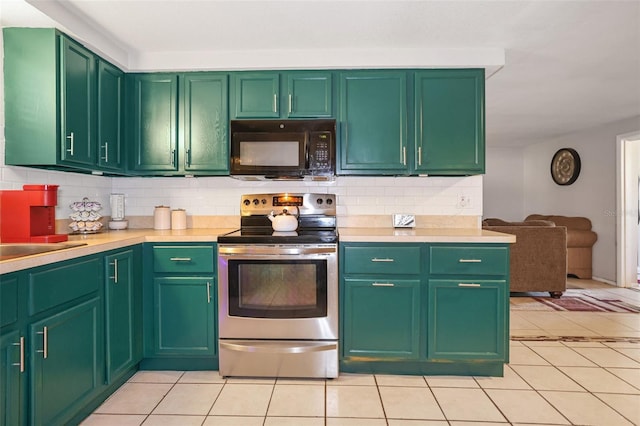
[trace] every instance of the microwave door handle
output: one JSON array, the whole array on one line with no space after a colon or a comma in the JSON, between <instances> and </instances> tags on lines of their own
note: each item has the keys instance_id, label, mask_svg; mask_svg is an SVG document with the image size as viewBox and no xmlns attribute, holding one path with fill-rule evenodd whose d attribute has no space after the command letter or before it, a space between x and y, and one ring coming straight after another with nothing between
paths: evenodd
<instances>
[{"instance_id":1,"label":"microwave door handle","mask_svg":"<svg viewBox=\"0 0 640 426\"><path fill-rule=\"evenodd\" d=\"M309 161L310 163L309 156L309 145L308 141L305 141L304 150L305 150L304 154L305 160L305 170L308 170L309 168Z\"/></svg>"}]
</instances>

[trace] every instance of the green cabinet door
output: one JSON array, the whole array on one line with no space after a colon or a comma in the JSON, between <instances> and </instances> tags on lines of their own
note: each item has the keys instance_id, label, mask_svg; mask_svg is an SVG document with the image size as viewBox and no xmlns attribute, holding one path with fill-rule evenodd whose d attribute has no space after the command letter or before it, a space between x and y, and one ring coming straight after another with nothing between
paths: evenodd
<instances>
[{"instance_id":1,"label":"green cabinet door","mask_svg":"<svg viewBox=\"0 0 640 426\"><path fill-rule=\"evenodd\" d=\"M114 66L102 60L98 60L97 71L98 78L97 113L97 134L98 164L101 169L109 171L123 171L122 141L123 137L124 73Z\"/></svg>"},{"instance_id":2,"label":"green cabinet door","mask_svg":"<svg viewBox=\"0 0 640 426\"><path fill-rule=\"evenodd\" d=\"M178 76L174 74L157 73L132 75L131 100L133 108L132 139L129 168L133 171L142 172L174 172L178 170L177 150L178 146L178 129L177 125L178 117L177 104L178 88Z\"/></svg>"},{"instance_id":3,"label":"green cabinet door","mask_svg":"<svg viewBox=\"0 0 640 426\"><path fill-rule=\"evenodd\" d=\"M234 118L278 118L280 115L279 99L280 91L280 74L267 72L244 72L232 74L232 84L234 96L232 100Z\"/></svg>"},{"instance_id":4,"label":"green cabinet door","mask_svg":"<svg viewBox=\"0 0 640 426\"><path fill-rule=\"evenodd\" d=\"M183 167L186 172L194 172L203 171L209 174L228 174L229 168L228 111L228 79L227 74L211 73L187 73L182 76L181 90L183 118L182 129L184 144L184 162Z\"/></svg>"},{"instance_id":5,"label":"green cabinet door","mask_svg":"<svg viewBox=\"0 0 640 426\"><path fill-rule=\"evenodd\" d=\"M216 327L217 305L215 280L213 276L206 277L160 277L153 280L154 292L153 297L154 355L217 355L217 336Z\"/></svg>"},{"instance_id":6,"label":"green cabinet door","mask_svg":"<svg viewBox=\"0 0 640 426\"><path fill-rule=\"evenodd\" d=\"M62 159L64 163L78 163L90 166L95 165L96 159L93 115L95 111L95 57L91 52L73 41L63 36L61 40L62 53L61 58L61 93L63 120L61 128L62 134L61 138L63 146L61 150Z\"/></svg>"},{"instance_id":7,"label":"green cabinet door","mask_svg":"<svg viewBox=\"0 0 640 426\"><path fill-rule=\"evenodd\" d=\"M110 383L122 373L135 365L139 361L140 355L139 345L140 333L137 321L140 309L137 305L136 293L137 294L134 270L135 264L134 249L120 252L105 256L105 278L106 287L105 292L106 360L107 383Z\"/></svg>"},{"instance_id":8,"label":"green cabinet door","mask_svg":"<svg viewBox=\"0 0 640 426\"><path fill-rule=\"evenodd\" d=\"M508 286L506 281L498 280L430 279L428 283L429 290L428 305L428 345L427 350L428 358L432 360L462 360L466 359L481 360L506 360L506 348L508 336Z\"/></svg>"},{"instance_id":9,"label":"green cabinet door","mask_svg":"<svg viewBox=\"0 0 640 426\"><path fill-rule=\"evenodd\" d=\"M375 72L356 71L340 74L339 102L340 136L340 155L339 174L370 174L374 175L395 174L404 174L408 172L407 161L407 110L406 71Z\"/></svg>"},{"instance_id":10,"label":"green cabinet door","mask_svg":"<svg viewBox=\"0 0 640 426\"><path fill-rule=\"evenodd\" d=\"M17 331L0 334L0 426L20 426L26 424L25 395L25 379L26 375L25 356L26 345L24 337Z\"/></svg>"},{"instance_id":11,"label":"green cabinet door","mask_svg":"<svg viewBox=\"0 0 640 426\"><path fill-rule=\"evenodd\" d=\"M343 357L364 357L376 359L388 359L392 358L415 359L419 358L420 336L420 280L402 279L365 279L345 278L342 299L343 306L341 314L342 322L342 345Z\"/></svg>"},{"instance_id":12,"label":"green cabinet door","mask_svg":"<svg viewBox=\"0 0 640 426\"><path fill-rule=\"evenodd\" d=\"M32 324L30 328L31 354L30 369L31 419L33 424L44 425L63 424L80 409L84 406L103 382L103 338L100 299L94 298Z\"/></svg>"},{"instance_id":13,"label":"green cabinet door","mask_svg":"<svg viewBox=\"0 0 640 426\"><path fill-rule=\"evenodd\" d=\"M328 72L301 72L295 73L291 72L286 74L287 88L287 93L283 100L287 104L282 108L286 113L286 117L293 118L308 118L331 117L333 109L332 104L332 74Z\"/></svg>"},{"instance_id":14,"label":"green cabinet door","mask_svg":"<svg viewBox=\"0 0 640 426\"><path fill-rule=\"evenodd\" d=\"M420 173L440 175L459 175L482 174L485 170L484 69L462 69L460 70L428 70L415 72L415 148L416 152L415 169Z\"/></svg>"}]
</instances>

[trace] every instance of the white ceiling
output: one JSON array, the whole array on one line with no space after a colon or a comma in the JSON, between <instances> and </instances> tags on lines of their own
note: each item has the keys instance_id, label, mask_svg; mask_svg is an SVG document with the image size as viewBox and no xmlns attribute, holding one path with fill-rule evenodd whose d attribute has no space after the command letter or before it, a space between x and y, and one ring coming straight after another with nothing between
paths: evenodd
<instances>
[{"instance_id":1,"label":"white ceiling","mask_svg":"<svg viewBox=\"0 0 640 426\"><path fill-rule=\"evenodd\" d=\"M619 120L640 115L640 1L415 1L395 0L373 1L357 0L325 1L321 0L257 1L228 0L28 0L0 0L0 22L4 26L38 26L55 25L73 35L101 54L130 71L206 69L401 67L453 67L478 66L487 68L486 95L487 142L489 146L523 146Z\"/></svg>"}]
</instances>

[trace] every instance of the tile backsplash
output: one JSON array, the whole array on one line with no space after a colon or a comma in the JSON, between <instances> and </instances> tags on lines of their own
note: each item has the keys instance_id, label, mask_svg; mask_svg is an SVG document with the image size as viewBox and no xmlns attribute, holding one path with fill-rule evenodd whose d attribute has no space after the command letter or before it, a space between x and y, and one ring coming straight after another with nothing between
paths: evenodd
<instances>
[{"instance_id":1,"label":"tile backsplash","mask_svg":"<svg viewBox=\"0 0 640 426\"><path fill-rule=\"evenodd\" d=\"M337 177L333 182L269 182L242 181L226 177L183 178L179 177L155 178L113 178L74 173L57 172L20 167L0 166L0 189L19 189L26 183L55 184L60 185L56 218L61 219L67 218L70 212L69 204L85 197L103 204L102 216L110 216L109 193L125 193L125 216L151 216L155 206L160 205L186 209L188 215L199 216L239 216L239 202L241 194L277 192L305 192L336 193L338 217L376 215L391 215L395 213L405 213L420 216L482 216L482 176L458 177Z\"/></svg>"}]
</instances>

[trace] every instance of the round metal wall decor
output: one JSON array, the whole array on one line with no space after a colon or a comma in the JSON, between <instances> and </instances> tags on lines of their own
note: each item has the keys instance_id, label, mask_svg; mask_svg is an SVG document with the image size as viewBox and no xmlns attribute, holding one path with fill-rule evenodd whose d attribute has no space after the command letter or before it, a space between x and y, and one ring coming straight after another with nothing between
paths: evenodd
<instances>
[{"instance_id":1,"label":"round metal wall decor","mask_svg":"<svg viewBox=\"0 0 640 426\"><path fill-rule=\"evenodd\" d=\"M579 155L574 149L568 148L562 148L555 153L552 159L550 169L552 178L557 185L570 185L576 181L579 175L581 168L581 163Z\"/></svg>"}]
</instances>

